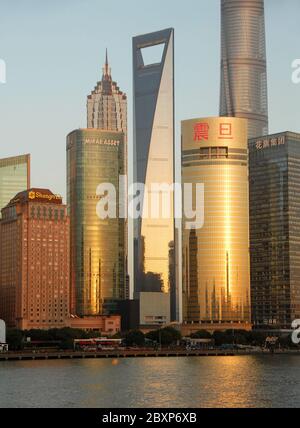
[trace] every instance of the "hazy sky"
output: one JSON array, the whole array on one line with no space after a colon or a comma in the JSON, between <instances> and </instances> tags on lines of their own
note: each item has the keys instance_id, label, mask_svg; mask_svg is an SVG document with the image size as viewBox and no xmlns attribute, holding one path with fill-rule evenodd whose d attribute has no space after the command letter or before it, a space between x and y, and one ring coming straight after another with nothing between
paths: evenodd
<instances>
[{"instance_id":1,"label":"hazy sky","mask_svg":"<svg viewBox=\"0 0 300 428\"><path fill-rule=\"evenodd\" d=\"M180 120L195 117L218 115L219 99L220 23L219 0L114 0L0 0L0 57L7 62L7 85L0 84L0 158L26 153L32 153L32 185L38 187L48 187L55 192L65 195L65 145L66 135L75 128L86 126L86 97L101 77L105 48L108 47L113 77L128 95L130 136L132 119L132 67L131 40L132 36L169 27L175 27L176 59L176 124L178 137L180 126ZM266 22L267 32L270 132L288 130L300 132L300 86L291 82L291 62L300 56L300 0L266 0Z\"/></svg>"}]
</instances>

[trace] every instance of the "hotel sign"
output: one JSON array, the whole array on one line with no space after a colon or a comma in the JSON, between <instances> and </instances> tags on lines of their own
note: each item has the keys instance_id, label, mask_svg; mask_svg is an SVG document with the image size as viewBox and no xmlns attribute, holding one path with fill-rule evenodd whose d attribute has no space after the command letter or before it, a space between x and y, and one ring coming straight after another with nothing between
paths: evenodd
<instances>
[{"instance_id":1,"label":"hotel sign","mask_svg":"<svg viewBox=\"0 0 300 428\"><path fill-rule=\"evenodd\" d=\"M276 137L263 139L256 141L256 142L255 146L257 150L261 150L270 148L275 147L282 146L280 145L285 145L286 140L285 136L279 136L281 137Z\"/></svg>"},{"instance_id":2,"label":"hotel sign","mask_svg":"<svg viewBox=\"0 0 300 428\"><path fill-rule=\"evenodd\" d=\"M48 193L42 193L38 191L30 191L28 195L29 200L31 201L36 200L40 200L57 203L62 201L62 197L59 195L52 194Z\"/></svg>"}]
</instances>

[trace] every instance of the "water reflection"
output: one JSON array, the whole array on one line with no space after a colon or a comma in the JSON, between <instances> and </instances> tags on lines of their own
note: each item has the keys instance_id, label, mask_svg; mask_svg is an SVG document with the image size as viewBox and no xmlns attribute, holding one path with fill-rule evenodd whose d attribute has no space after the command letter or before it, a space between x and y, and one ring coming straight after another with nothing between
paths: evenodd
<instances>
[{"instance_id":1,"label":"water reflection","mask_svg":"<svg viewBox=\"0 0 300 428\"><path fill-rule=\"evenodd\" d=\"M0 363L0 407L98 407L102 408L119 407L230 407L300 407L300 359L296 356L253 356L251 357L221 357L169 359L165 358L156 359L100 360Z\"/></svg>"}]
</instances>

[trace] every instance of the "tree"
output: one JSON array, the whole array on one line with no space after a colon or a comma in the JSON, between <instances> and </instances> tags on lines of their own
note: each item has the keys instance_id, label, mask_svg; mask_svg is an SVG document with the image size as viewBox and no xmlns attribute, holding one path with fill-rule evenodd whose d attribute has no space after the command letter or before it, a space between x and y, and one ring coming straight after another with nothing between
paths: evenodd
<instances>
[{"instance_id":1,"label":"tree","mask_svg":"<svg viewBox=\"0 0 300 428\"><path fill-rule=\"evenodd\" d=\"M49 334L51 338L51 340L62 341L62 342L77 339L85 339L89 338L87 333L83 330L77 329L68 328L64 328L62 329L55 329L49 330Z\"/></svg>"},{"instance_id":2,"label":"tree","mask_svg":"<svg viewBox=\"0 0 300 428\"><path fill-rule=\"evenodd\" d=\"M232 341L227 343L233 343L239 345L245 345L249 344L249 332L245 330L228 330L224 333L226 333L228 337L228 340L230 340L229 337L231 336L233 340Z\"/></svg>"},{"instance_id":3,"label":"tree","mask_svg":"<svg viewBox=\"0 0 300 428\"><path fill-rule=\"evenodd\" d=\"M122 336L120 332L116 333L116 334L112 336L112 339L122 339Z\"/></svg>"},{"instance_id":4,"label":"tree","mask_svg":"<svg viewBox=\"0 0 300 428\"><path fill-rule=\"evenodd\" d=\"M125 336L125 342L127 346L143 346L145 342L145 336L141 331L137 330L135 330L128 332Z\"/></svg>"},{"instance_id":5,"label":"tree","mask_svg":"<svg viewBox=\"0 0 300 428\"><path fill-rule=\"evenodd\" d=\"M8 329L7 332L6 336L7 344L9 345L9 349L15 351L21 350L23 349L24 339L24 334L21 330L13 329Z\"/></svg>"},{"instance_id":6,"label":"tree","mask_svg":"<svg viewBox=\"0 0 300 428\"><path fill-rule=\"evenodd\" d=\"M30 337L32 341L51 341L52 339L50 331L46 330L42 330L32 329L30 330L26 330L24 331L25 337Z\"/></svg>"},{"instance_id":7,"label":"tree","mask_svg":"<svg viewBox=\"0 0 300 428\"><path fill-rule=\"evenodd\" d=\"M153 342L159 343L157 342L159 342L159 330L153 330L146 334L146 338Z\"/></svg>"},{"instance_id":8,"label":"tree","mask_svg":"<svg viewBox=\"0 0 300 428\"><path fill-rule=\"evenodd\" d=\"M253 346L264 346L266 338L267 338L267 334L259 331L253 330L248 333L248 343Z\"/></svg>"},{"instance_id":9,"label":"tree","mask_svg":"<svg viewBox=\"0 0 300 428\"><path fill-rule=\"evenodd\" d=\"M88 339L99 338L103 337L101 336L101 332L97 331L88 331L86 334Z\"/></svg>"},{"instance_id":10,"label":"tree","mask_svg":"<svg viewBox=\"0 0 300 428\"><path fill-rule=\"evenodd\" d=\"M297 345L293 343L291 334L287 335L285 335L280 337L279 339L279 343L281 347L281 348L286 349L297 349L298 347Z\"/></svg>"},{"instance_id":11,"label":"tree","mask_svg":"<svg viewBox=\"0 0 300 428\"><path fill-rule=\"evenodd\" d=\"M238 345L248 345L249 343L247 335L243 334L244 333L237 332L234 336L234 343Z\"/></svg>"},{"instance_id":12,"label":"tree","mask_svg":"<svg viewBox=\"0 0 300 428\"><path fill-rule=\"evenodd\" d=\"M180 341L182 337L180 332L176 329L171 327L167 327L162 330L162 344L165 345L170 345L177 342L178 341Z\"/></svg>"},{"instance_id":13,"label":"tree","mask_svg":"<svg viewBox=\"0 0 300 428\"><path fill-rule=\"evenodd\" d=\"M216 346L221 346L227 344L233 344L234 342L234 337L232 333L232 330L229 334L228 331L215 331L213 335L213 338L215 341Z\"/></svg>"},{"instance_id":14,"label":"tree","mask_svg":"<svg viewBox=\"0 0 300 428\"><path fill-rule=\"evenodd\" d=\"M174 343L180 340L181 340L181 333L177 330L171 327L167 327L165 328L149 332L146 336L149 340L154 341L152 342L160 343L164 346L169 346Z\"/></svg>"},{"instance_id":15,"label":"tree","mask_svg":"<svg viewBox=\"0 0 300 428\"><path fill-rule=\"evenodd\" d=\"M212 336L209 332L204 330L201 330L197 332L192 334L191 337L193 339L212 339Z\"/></svg>"}]
</instances>

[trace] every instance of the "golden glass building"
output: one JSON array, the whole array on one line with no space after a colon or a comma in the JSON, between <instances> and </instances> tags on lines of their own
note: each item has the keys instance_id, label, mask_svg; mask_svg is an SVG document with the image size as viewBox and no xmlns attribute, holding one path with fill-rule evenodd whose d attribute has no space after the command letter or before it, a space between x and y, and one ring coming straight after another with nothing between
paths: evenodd
<instances>
[{"instance_id":1,"label":"golden glass building","mask_svg":"<svg viewBox=\"0 0 300 428\"><path fill-rule=\"evenodd\" d=\"M119 176L125 174L125 144L124 133L115 131L104 131L97 129L81 129L73 132L67 136L67 176L68 206L70 218L71 274L71 313L80 316L93 316L110 314L115 310L117 301L125 298L126 282L126 220L119 217L119 211L116 218L101 220L98 216L96 209L101 196L97 196L97 189L100 184L108 183L114 186L118 198L119 194Z\"/></svg>"},{"instance_id":2,"label":"golden glass building","mask_svg":"<svg viewBox=\"0 0 300 428\"><path fill-rule=\"evenodd\" d=\"M250 278L249 255L249 212L247 123L245 119L222 117L187 120L182 122L182 185L193 184L193 205L195 210L196 184L204 184L204 226L198 230L184 214L183 219L183 317L185 323L203 324L207 323L226 324L244 324L243 328L250 323ZM186 190L184 190L184 200L186 196Z\"/></svg>"}]
</instances>

